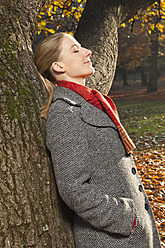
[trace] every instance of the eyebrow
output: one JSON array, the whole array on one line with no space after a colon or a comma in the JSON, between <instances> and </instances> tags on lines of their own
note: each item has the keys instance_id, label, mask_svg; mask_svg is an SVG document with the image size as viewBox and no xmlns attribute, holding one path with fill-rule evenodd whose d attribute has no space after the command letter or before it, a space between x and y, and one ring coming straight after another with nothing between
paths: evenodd
<instances>
[{"instance_id":1,"label":"eyebrow","mask_svg":"<svg viewBox=\"0 0 165 248\"><path fill-rule=\"evenodd\" d=\"M81 47L81 44L80 43L76 44L76 43L72 45L69 50L71 50L74 46Z\"/></svg>"}]
</instances>

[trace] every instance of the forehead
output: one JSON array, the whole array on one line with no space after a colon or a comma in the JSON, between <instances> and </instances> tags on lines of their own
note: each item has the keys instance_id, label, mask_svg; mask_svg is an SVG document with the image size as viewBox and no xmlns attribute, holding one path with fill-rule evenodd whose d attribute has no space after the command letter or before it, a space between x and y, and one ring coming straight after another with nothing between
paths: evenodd
<instances>
[{"instance_id":1,"label":"forehead","mask_svg":"<svg viewBox=\"0 0 165 248\"><path fill-rule=\"evenodd\" d=\"M62 44L62 49L67 49L68 50L69 49L75 44L79 46L80 46L79 42L73 37L71 35L67 34L66 34L63 39Z\"/></svg>"}]
</instances>

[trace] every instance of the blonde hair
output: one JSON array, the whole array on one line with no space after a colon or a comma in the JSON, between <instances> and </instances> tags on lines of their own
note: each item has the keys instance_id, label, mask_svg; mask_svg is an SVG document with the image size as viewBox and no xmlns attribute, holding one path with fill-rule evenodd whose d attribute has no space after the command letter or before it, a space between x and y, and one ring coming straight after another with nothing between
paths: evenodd
<instances>
[{"instance_id":1,"label":"blonde hair","mask_svg":"<svg viewBox=\"0 0 165 248\"><path fill-rule=\"evenodd\" d=\"M49 97L48 101L46 105L42 107L42 111L41 116L45 118L46 120L48 112L48 111L53 98L54 90L56 79L51 70L52 63L55 62L59 61L60 56L61 52L61 44L63 37L64 39L65 33L61 32L50 36L45 39L37 48L34 55L34 61L40 75L42 79L46 89L49 95Z\"/></svg>"}]
</instances>

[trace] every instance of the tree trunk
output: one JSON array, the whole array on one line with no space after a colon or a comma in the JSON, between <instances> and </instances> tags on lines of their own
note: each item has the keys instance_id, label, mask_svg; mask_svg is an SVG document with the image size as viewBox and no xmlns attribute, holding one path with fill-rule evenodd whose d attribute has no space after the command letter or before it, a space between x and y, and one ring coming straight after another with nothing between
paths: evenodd
<instances>
[{"instance_id":1,"label":"tree trunk","mask_svg":"<svg viewBox=\"0 0 165 248\"><path fill-rule=\"evenodd\" d=\"M1 95L0 110L1 115L0 132L0 161L1 161L0 174L0 247L5 248L22 248L29 247L46 248L53 247L70 248L74 247L72 232L68 221L61 210L61 204L57 192L52 168L49 157L46 150L44 131L45 122L41 120L39 106L43 105L44 98L42 95L44 91L41 80L38 76L33 61L31 46L31 34L35 24L34 18L45 1L32 1L28 0L24 1L11 1L1 0L0 16L1 28L0 50L1 54L0 61L0 70Z\"/></svg>"},{"instance_id":2,"label":"tree trunk","mask_svg":"<svg viewBox=\"0 0 165 248\"><path fill-rule=\"evenodd\" d=\"M141 77L142 87L148 86L147 85L147 73L145 73L144 68L144 67L142 64L140 67L140 73Z\"/></svg>"},{"instance_id":3,"label":"tree trunk","mask_svg":"<svg viewBox=\"0 0 165 248\"><path fill-rule=\"evenodd\" d=\"M74 247L73 237L71 229L71 225L68 219L68 209L60 202L56 188L53 172L49 156L46 149L44 132L45 128L45 123L40 117L40 113L39 106L42 106L45 99L43 96L44 89L33 62L32 47L32 34L35 24L35 19L46 0L28 0L24 1L20 0L1 0L0 5L0 21L1 25L0 30L1 34L0 45L0 80L1 85L0 118L1 122L0 129L0 159L1 163L0 172L0 247L5 248L26 248L30 247L43 248L70 248ZM89 9L88 15L95 19L90 22L86 21L84 29L81 22L81 29L79 26L79 32L84 34L87 39L85 44L95 48L94 59L100 70L97 74L98 79L107 78L103 83L107 85L107 80L112 80L115 69L115 64L117 57L117 28L123 16L128 17L128 15L120 14L125 10L121 7L126 1L90 1L86 3ZM124 8L130 15L135 14L135 1L128 1L129 5ZM97 11L98 17L91 7L91 3L98 5L101 9ZM100 3L114 3L114 6L100 5ZM85 32L87 29L86 24L89 24L91 33ZM136 4L136 8L142 7L141 1ZM107 90L110 86L110 82L108 87L99 86L103 90ZM154 2L150 0L143 3L144 6L149 3ZM115 2L120 2L120 5L116 5ZM109 65L107 77L107 65ZM100 22L97 17L101 18ZM81 36L83 42L83 36Z\"/></svg>"},{"instance_id":4,"label":"tree trunk","mask_svg":"<svg viewBox=\"0 0 165 248\"><path fill-rule=\"evenodd\" d=\"M112 84L115 72L118 52L118 28L121 23L129 19L155 1L151 0L147 1L142 0L138 1L132 0L119 0L121 1L113 0L88 0L86 5L81 19L78 26L75 37L79 40L82 45L90 49L93 51L92 60L94 66L96 70L95 74L87 80L87 86L97 89L106 94L108 93Z\"/></svg>"},{"instance_id":5,"label":"tree trunk","mask_svg":"<svg viewBox=\"0 0 165 248\"><path fill-rule=\"evenodd\" d=\"M127 70L125 68L121 68L122 72L123 86L128 86L127 75Z\"/></svg>"},{"instance_id":6,"label":"tree trunk","mask_svg":"<svg viewBox=\"0 0 165 248\"><path fill-rule=\"evenodd\" d=\"M160 72L158 64L158 45L159 47L158 39L158 35L159 34L155 33L151 35L151 54L150 58L149 75L149 80L147 86L147 92L149 93L158 91L157 90L158 79L160 76Z\"/></svg>"}]
</instances>

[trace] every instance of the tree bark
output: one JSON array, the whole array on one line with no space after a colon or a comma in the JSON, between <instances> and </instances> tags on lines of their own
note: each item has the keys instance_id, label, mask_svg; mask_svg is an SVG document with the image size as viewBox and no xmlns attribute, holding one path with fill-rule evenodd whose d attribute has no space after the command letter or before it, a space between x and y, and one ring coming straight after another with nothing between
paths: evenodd
<instances>
[{"instance_id":1,"label":"tree bark","mask_svg":"<svg viewBox=\"0 0 165 248\"><path fill-rule=\"evenodd\" d=\"M88 48L93 52L92 59L93 64L96 70L95 74L87 80L87 86L97 89L106 94L108 93L111 87L113 80L115 72L118 52L118 28L121 23L129 19L141 11L154 2L153 0L144 1L142 0L138 1L132 0L88 0L86 5L81 19L78 26L75 37L79 40L82 45Z\"/></svg>"},{"instance_id":2,"label":"tree bark","mask_svg":"<svg viewBox=\"0 0 165 248\"><path fill-rule=\"evenodd\" d=\"M149 93L158 91L157 90L158 79L160 76L160 72L158 64L158 50L159 44L158 39L158 35L159 34L155 33L151 35L151 47L150 45L151 51L150 61L149 72L149 80L147 86L147 92Z\"/></svg>"},{"instance_id":3,"label":"tree bark","mask_svg":"<svg viewBox=\"0 0 165 248\"><path fill-rule=\"evenodd\" d=\"M38 0L12 1L1 0L0 7L1 38L0 41L0 66L1 70L0 77L1 88L0 95L0 122L0 163L1 161L0 173L0 247L5 248L23 248L28 247L47 248L51 247L70 248L74 247L72 231L62 209L57 192L50 159L46 151L44 130L45 123L40 117L40 111L39 106L43 105L44 99L42 95L44 91L41 80L38 76L36 69L33 62L33 56L31 47L32 39L32 33L35 23L35 17L45 1Z\"/></svg>"},{"instance_id":4,"label":"tree bark","mask_svg":"<svg viewBox=\"0 0 165 248\"><path fill-rule=\"evenodd\" d=\"M72 236L71 225L68 219L68 208L60 202L56 188L52 166L50 161L50 157L46 149L45 142L45 123L40 117L40 111L39 106L43 105L45 92L33 62L32 45L32 35L35 24L35 19L46 0L8 0L1 0L0 5L0 30L1 34L0 45L0 81L1 85L0 94L0 122L0 160L1 164L0 171L0 247L7 248L26 248L30 247L43 248L70 248L74 247L73 234ZM135 1L129 1L131 6L121 7L128 1L96 1L88 0L85 13L78 31L81 35L80 39L87 46L95 50L93 58L100 69L97 73L98 81L105 77L105 80L98 86L103 90L107 91L110 86L115 69L115 64L117 57L117 27L121 21L136 13L135 9ZM141 1L136 4L136 9L154 1ZM84 19L87 12L93 19L85 22ZM100 8L95 12L95 5ZM124 10L130 13L127 16ZM91 26L90 27L88 33L87 25ZM111 82L106 86L108 81Z\"/></svg>"}]
</instances>

